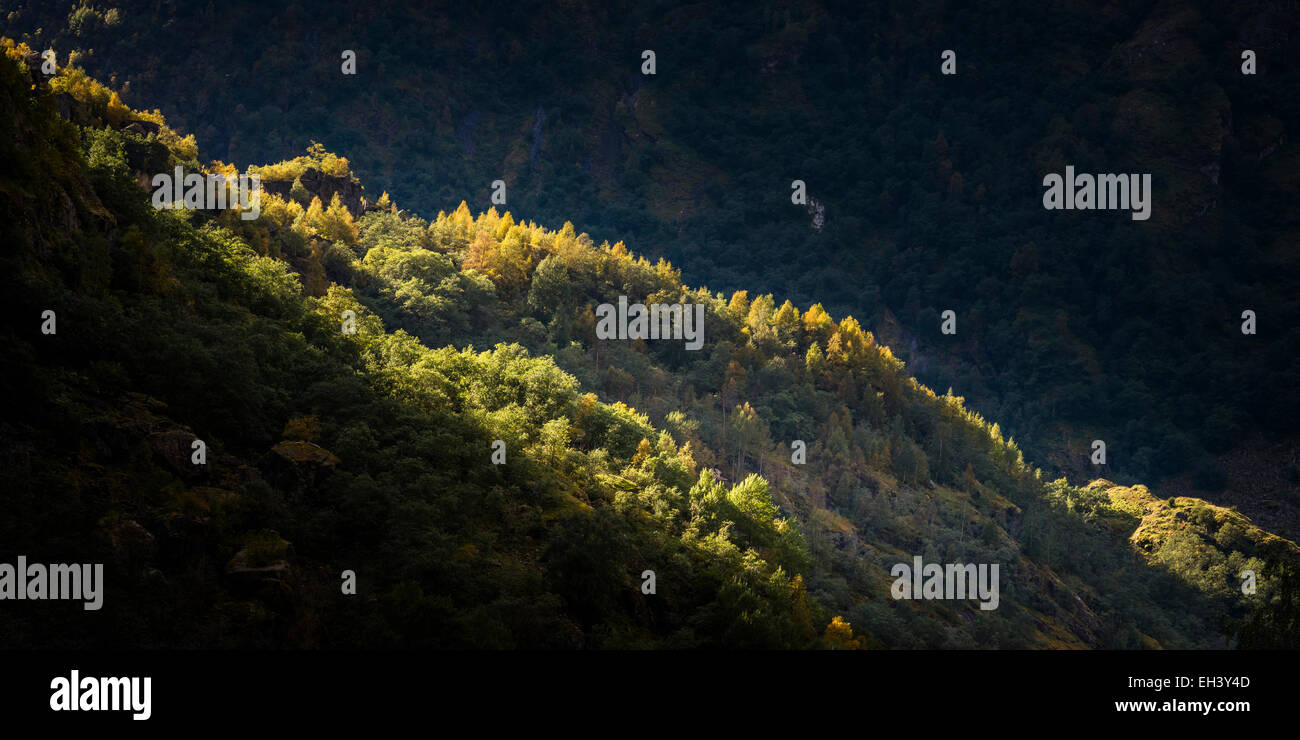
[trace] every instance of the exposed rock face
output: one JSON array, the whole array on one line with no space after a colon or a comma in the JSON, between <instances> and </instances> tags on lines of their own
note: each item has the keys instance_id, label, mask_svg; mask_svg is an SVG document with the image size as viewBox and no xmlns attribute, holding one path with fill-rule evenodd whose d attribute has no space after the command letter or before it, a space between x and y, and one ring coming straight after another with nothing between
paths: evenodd
<instances>
[{"instance_id":1,"label":"exposed rock face","mask_svg":"<svg viewBox=\"0 0 1300 740\"><path fill-rule=\"evenodd\" d=\"M287 559L277 559L259 565L247 547L240 550L227 565L226 573L237 578L245 578L255 581L269 579L279 579L288 573L291 567Z\"/></svg>"},{"instance_id":2,"label":"exposed rock face","mask_svg":"<svg viewBox=\"0 0 1300 740\"><path fill-rule=\"evenodd\" d=\"M293 546L274 531L265 531L247 537L247 544L234 555L225 568L225 573L235 587L244 590L262 590L269 585L273 593L292 575Z\"/></svg>"},{"instance_id":3,"label":"exposed rock face","mask_svg":"<svg viewBox=\"0 0 1300 740\"><path fill-rule=\"evenodd\" d=\"M378 210L371 204L367 204L361 183L355 178L348 176L330 176L313 167L308 167L298 178L307 192L320 198L323 205L328 206L334 195L338 194L341 204L357 217L367 210ZM262 190L288 199L293 184L292 180L262 181Z\"/></svg>"},{"instance_id":4,"label":"exposed rock face","mask_svg":"<svg viewBox=\"0 0 1300 740\"><path fill-rule=\"evenodd\" d=\"M239 464L238 460L211 447L206 448L206 464L200 465L193 463L194 441L201 438L199 434L165 416L166 406L161 401L142 394L130 393L119 399L116 406L106 406L90 421L96 437L115 454L131 454L139 446L145 446L157 464L191 486L216 486L223 491L237 491L262 480L255 471ZM207 493L209 489L197 488L193 490Z\"/></svg>"},{"instance_id":5,"label":"exposed rock face","mask_svg":"<svg viewBox=\"0 0 1300 740\"><path fill-rule=\"evenodd\" d=\"M337 193L341 202L352 213L359 216L363 210L363 202L362 187L359 181L350 177L335 177L327 175L313 168L308 168L300 178L304 188L309 192L321 197L323 203L327 205L331 202L333 195Z\"/></svg>"},{"instance_id":6,"label":"exposed rock face","mask_svg":"<svg viewBox=\"0 0 1300 740\"><path fill-rule=\"evenodd\" d=\"M47 92L49 85L48 81L49 77L41 71L42 60L39 52L33 50L24 55L22 59L27 68L31 83L39 92Z\"/></svg>"},{"instance_id":7,"label":"exposed rock face","mask_svg":"<svg viewBox=\"0 0 1300 740\"><path fill-rule=\"evenodd\" d=\"M261 460L260 466L268 481L277 486L287 490L299 490L310 489L331 473L339 461L338 457L314 443L302 441L284 441L274 446Z\"/></svg>"},{"instance_id":8,"label":"exposed rock face","mask_svg":"<svg viewBox=\"0 0 1300 740\"><path fill-rule=\"evenodd\" d=\"M103 535L107 540L119 564L127 565L147 561L153 556L155 548L155 536L138 522L132 519L123 519L106 526L103 531Z\"/></svg>"},{"instance_id":9,"label":"exposed rock face","mask_svg":"<svg viewBox=\"0 0 1300 740\"><path fill-rule=\"evenodd\" d=\"M192 463L193 444L197 438L195 434L182 428L171 428L150 434L148 442L158 460L168 469L184 480L191 481L202 479L205 475L204 466Z\"/></svg>"},{"instance_id":10,"label":"exposed rock face","mask_svg":"<svg viewBox=\"0 0 1300 740\"><path fill-rule=\"evenodd\" d=\"M143 136L157 135L162 130L158 124L151 121L141 119L130 121L120 129L125 132L134 133Z\"/></svg>"},{"instance_id":11,"label":"exposed rock face","mask_svg":"<svg viewBox=\"0 0 1300 740\"><path fill-rule=\"evenodd\" d=\"M65 92L59 92L53 95L60 117L73 123L82 126L92 125L96 123L94 117L87 107L71 95Z\"/></svg>"}]
</instances>

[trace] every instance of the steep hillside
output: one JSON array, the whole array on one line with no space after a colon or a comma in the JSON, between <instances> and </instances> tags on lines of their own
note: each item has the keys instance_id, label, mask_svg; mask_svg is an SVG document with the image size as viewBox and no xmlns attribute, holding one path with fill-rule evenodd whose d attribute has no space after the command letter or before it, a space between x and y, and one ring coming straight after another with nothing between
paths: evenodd
<instances>
[{"instance_id":1,"label":"steep hillside","mask_svg":"<svg viewBox=\"0 0 1300 740\"><path fill-rule=\"evenodd\" d=\"M1155 2L974 4L931 1L894 5L837 2L587 3L436 4L417 11L389 3L233 4L2 1L9 34L125 85L224 161L274 162L296 155L314 139L348 155L364 183L381 184L403 205L425 215L465 200L477 211L487 208L494 180L507 183L509 210L552 225L570 221L599 241L623 239L636 253L668 259L717 289L769 292L867 322L933 388L957 387L984 417L998 419L1044 468L1078 478L1095 475L1086 451L1094 438L1108 442L1108 474L1127 483L1181 475L1177 489L1234 504L1300 537L1300 470L1295 466L1300 278L1291 256L1297 236L1297 16L1288 2ZM1069 165L1086 172L1150 172L1155 192L1151 220L1135 223L1124 214L1044 212L1042 178ZM1236 461L1245 454L1284 484L1280 495L1259 495ZM789 201L794 179L804 180L824 222ZM1242 337L1241 311L1256 311L1259 335ZM941 334L939 315L949 309L959 318L957 335ZM943 50L956 53L956 75L939 73ZM356 52L357 75L342 75L342 51ZM1240 73L1245 49L1257 54L1257 74ZM644 50L656 52L655 75L642 74Z\"/></svg>"},{"instance_id":2,"label":"steep hillside","mask_svg":"<svg viewBox=\"0 0 1300 740\"><path fill-rule=\"evenodd\" d=\"M819 647L1222 647L1243 620L1256 627L1290 619L1294 544L1256 529L1245 516L1187 497L1162 505L1138 489L1046 483L1011 440L952 395L932 393L857 320L739 290L729 296L683 285L680 271L580 233L569 223L554 231L491 209L475 217L464 203L427 221L382 199L345 205L359 187L347 160L315 146L293 161L251 168L291 187L262 193L259 218L244 221L239 210L154 209L147 182L171 168L235 175L235 167L201 157L194 138L178 136L161 115L140 113L74 67L43 77L33 50L10 42L1 67L0 218L5 236L4 387L9 403L0 429L3 556L107 564L105 611L90 620L53 604L0 613L0 634L6 646ZM597 306L620 300L702 305L705 334L698 352L677 341L597 340ZM918 556L928 563L996 563L1002 568L996 609L972 600L898 600L891 569ZM1267 573L1254 596L1241 593L1239 568ZM345 570L356 574L357 594L342 593ZM194 442L203 441L207 459L195 464Z\"/></svg>"}]
</instances>

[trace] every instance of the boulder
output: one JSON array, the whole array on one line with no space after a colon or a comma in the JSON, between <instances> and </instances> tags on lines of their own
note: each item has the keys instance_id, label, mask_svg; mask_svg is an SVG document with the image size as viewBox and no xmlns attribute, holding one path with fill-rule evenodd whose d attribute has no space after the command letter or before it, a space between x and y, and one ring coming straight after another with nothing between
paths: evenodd
<instances>
[{"instance_id":1,"label":"boulder","mask_svg":"<svg viewBox=\"0 0 1300 740\"><path fill-rule=\"evenodd\" d=\"M161 128L158 124L148 120L141 119L128 122L121 130L125 132L134 133L143 136L157 136L160 132Z\"/></svg>"},{"instance_id":2,"label":"boulder","mask_svg":"<svg viewBox=\"0 0 1300 740\"><path fill-rule=\"evenodd\" d=\"M281 583L290 575L292 568L290 561L294 556L292 544L280 537L277 532L268 530L250 535L245 539L245 546L236 553L226 565L225 574L237 585L251 587Z\"/></svg>"},{"instance_id":3,"label":"boulder","mask_svg":"<svg viewBox=\"0 0 1300 740\"><path fill-rule=\"evenodd\" d=\"M207 465L197 465L192 462L193 442L198 438L191 432L178 428L171 428L151 433L148 438L149 446L163 466L184 480L193 481L205 478ZM209 462L211 462L211 450L209 450Z\"/></svg>"},{"instance_id":4,"label":"boulder","mask_svg":"<svg viewBox=\"0 0 1300 740\"><path fill-rule=\"evenodd\" d=\"M105 526L103 531L118 563L125 564L147 560L154 554L155 536L138 522L132 519L121 519Z\"/></svg>"},{"instance_id":5,"label":"boulder","mask_svg":"<svg viewBox=\"0 0 1300 740\"><path fill-rule=\"evenodd\" d=\"M286 440L274 446L260 461L259 466L268 481L275 487L289 491L311 489L331 473L340 460L329 451L311 442Z\"/></svg>"}]
</instances>

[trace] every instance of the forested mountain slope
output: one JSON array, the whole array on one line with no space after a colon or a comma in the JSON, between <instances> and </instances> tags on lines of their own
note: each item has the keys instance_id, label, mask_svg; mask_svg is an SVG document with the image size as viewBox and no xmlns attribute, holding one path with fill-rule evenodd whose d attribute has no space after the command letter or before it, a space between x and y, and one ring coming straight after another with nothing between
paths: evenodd
<instances>
[{"instance_id":1,"label":"forested mountain slope","mask_svg":"<svg viewBox=\"0 0 1300 740\"><path fill-rule=\"evenodd\" d=\"M34 2L3 0L7 33L130 87L139 103L162 107L179 130L196 134L212 157L239 162L275 162L302 151L313 139L347 155L365 182L385 187L402 206L427 215L465 200L477 211L487 208L493 180L508 184L510 210L551 225L571 221L598 241L624 240L637 254L667 258L716 289L768 292L860 317L932 388L956 387L983 416L999 420L1042 466L1078 478L1093 475L1087 451L1093 439L1107 441L1109 475L1234 504L1277 530L1300 536L1300 468L1296 436L1300 277L1296 270L1297 146L1300 22L1290 2L917 3L789 2L435 4L417 11L386 3ZM1086 172L1150 172L1155 193L1150 221L1131 221L1126 214L1043 211L1041 179L1070 165ZM825 223L789 201L794 179L805 180ZM1257 312L1258 335L1244 338L1239 329L1243 309ZM959 317L956 336L939 333L944 309ZM341 75L343 49L357 54L357 75ZM941 52L955 52L956 75L940 75ZM1257 55L1257 74L1240 73L1246 49ZM656 52L655 75L642 74L642 51Z\"/></svg>"},{"instance_id":2,"label":"forested mountain slope","mask_svg":"<svg viewBox=\"0 0 1300 740\"><path fill-rule=\"evenodd\" d=\"M44 77L35 51L9 41L0 72L0 221L4 230L4 357L0 540L5 557L107 563L109 596L93 620L48 603L0 613L0 632L7 646L846 647L1210 647L1227 645L1244 622L1249 645L1295 639L1287 585L1296 545L1256 528L1243 515L1189 498L1160 501L1138 486L1045 484L1014 443L952 396L931 393L856 320L742 291L727 296L684 285L679 271L564 227L553 231L493 210L474 216L465 205L426 221L391 204L348 210L337 190L353 180L348 161L315 146L299 159L253 170L292 172L300 186L261 198L259 219L243 220L237 211L159 210L150 205L149 177L173 168L235 175L234 166L208 160L158 114L137 112L75 67ZM593 308L619 298L704 304L706 343L695 353L674 342L596 340ZM1001 602L989 611L970 601L913 601L891 598L892 565L924 560L1001 564ZM1241 594L1239 572L1248 568L1268 573L1253 596ZM357 595L340 593L345 570L357 576ZM794 440L807 442L807 462L792 462ZM656 593L643 593L644 571L655 571ZM194 465L194 441L206 444L206 462ZM495 440L504 442L505 464L492 463ZM45 311L54 311L58 330L47 334Z\"/></svg>"}]
</instances>

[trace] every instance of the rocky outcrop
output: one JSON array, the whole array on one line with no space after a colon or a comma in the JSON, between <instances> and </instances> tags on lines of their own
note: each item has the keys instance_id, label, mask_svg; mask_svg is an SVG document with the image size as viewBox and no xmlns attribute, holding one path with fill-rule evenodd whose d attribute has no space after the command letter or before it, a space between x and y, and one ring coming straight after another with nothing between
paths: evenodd
<instances>
[{"instance_id":1,"label":"rocky outcrop","mask_svg":"<svg viewBox=\"0 0 1300 740\"><path fill-rule=\"evenodd\" d=\"M137 134L143 136L157 136L161 131L161 125L148 120L141 119L127 122L121 129L122 131Z\"/></svg>"},{"instance_id":2,"label":"rocky outcrop","mask_svg":"<svg viewBox=\"0 0 1300 740\"><path fill-rule=\"evenodd\" d=\"M128 566L150 560L155 552L155 536L136 520L125 518L106 524L102 532L118 564Z\"/></svg>"},{"instance_id":3,"label":"rocky outcrop","mask_svg":"<svg viewBox=\"0 0 1300 740\"><path fill-rule=\"evenodd\" d=\"M49 87L49 76L43 73L41 69L42 60L39 52L33 50L23 55L22 60L27 69L30 80L33 87L40 92L47 92Z\"/></svg>"},{"instance_id":4,"label":"rocky outcrop","mask_svg":"<svg viewBox=\"0 0 1300 740\"><path fill-rule=\"evenodd\" d=\"M148 443L156 458L163 466L183 480L194 481L204 478L204 466L193 463L194 443L198 438L191 431L176 427L158 431L148 436Z\"/></svg>"},{"instance_id":5,"label":"rocky outcrop","mask_svg":"<svg viewBox=\"0 0 1300 740\"><path fill-rule=\"evenodd\" d=\"M273 485L287 491L311 490L331 473L340 460L336 455L313 443L304 441L283 441L272 448L260 461L259 466L268 481Z\"/></svg>"},{"instance_id":6,"label":"rocky outcrop","mask_svg":"<svg viewBox=\"0 0 1300 740\"><path fill-rule=\"evenodd\" d=\"M152 130L156 135L157 125L150 122L133 121L122 130L138 135L124 137L124 151L128 165L137 178L145 177L147 182L151 181L153 175L167 171L170 163L170 152L166 145L144 132ZM149 123L153 128L135 125Z\"/></svg>"},{"instance_id":7,"label":"rocky outcrop","mask_svg":"<svg viewBox=\"0 0 1300 740\"><path fill-rule=\"evenodd\" d=\"M245 546L238 551L226 565L225 573L233 586L241 590L257 591L267 586L280 587L292 573L293 546L274 531L265 531L248 536Z\"/></svg>"},{"instance_id":8,"label":"rocky outcrop","mask_svg":"<svg viewBox=\"0 0 1300 740\"><path fill-rule=\"evenodd\" d=\"M328 206L334 195L338 195L341 203L354 217L358 217L365 212L379 209L373 204L367 202L363 194L363 186L356 178L349 176L334 176L326 174L313 167L307 167L298 178L306 192L321 199L322 204ZM289 180L263 181L261 186L265 191L287 199L293 187L294 181Z\"/></svg>"}]
</instances>

